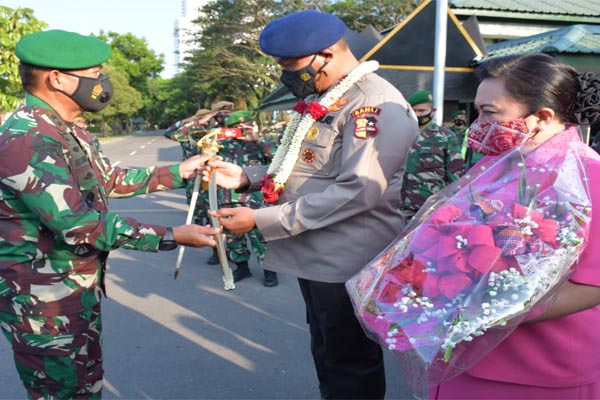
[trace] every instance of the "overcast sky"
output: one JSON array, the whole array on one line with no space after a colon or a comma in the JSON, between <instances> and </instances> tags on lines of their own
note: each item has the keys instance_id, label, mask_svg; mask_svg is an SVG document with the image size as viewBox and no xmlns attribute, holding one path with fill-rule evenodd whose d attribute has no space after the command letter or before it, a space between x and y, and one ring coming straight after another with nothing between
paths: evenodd
<instances>
[{"instance_id":1,"label":"overcast sky","mask_svg":"<svg viewBox=\"0 0 600 400\"><path fill-rule=\"evenodd\" d=\"M59 29L77 32L83 34L98 33L102 29L106 31L112 31L122 34L130 32L137 37L145 38L149 48L158 54L165 54L165 69L161 75L167 79L175 73L175 40L173 35L177 18L182 15L181 0L104 0L100 1L84 0L0 0L0 4L11 8L24 7L33 9L36 18L45 22L49 25L48 29Z\"/></svg>"}]
</instances>

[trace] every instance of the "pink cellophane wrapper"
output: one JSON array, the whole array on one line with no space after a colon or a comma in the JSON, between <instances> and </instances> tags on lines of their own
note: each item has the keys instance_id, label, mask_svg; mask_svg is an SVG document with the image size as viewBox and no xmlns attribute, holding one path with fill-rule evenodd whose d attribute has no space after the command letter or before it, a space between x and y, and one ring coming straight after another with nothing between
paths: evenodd
<instances>
[{"instance_id":1,"label":"pink cellophane wrapper","mask_svg":"<svg viewBox=\"0 0 600 400\"><path fill-rule=\"evenodd\" d=\"M570 276L587 241L591 214L591 202L585 161L598 156L580 141L577 128L571 127L540 145L527 144L498 156L486 157L464 176L429 199L402 233L381 253L346 283L356 314L368 336L393 353L405 381L417 397L425 398L428 388L468 370L511 333L523 319L533 317L543 312L562 285Z\"/></svg>"}]
</instances>

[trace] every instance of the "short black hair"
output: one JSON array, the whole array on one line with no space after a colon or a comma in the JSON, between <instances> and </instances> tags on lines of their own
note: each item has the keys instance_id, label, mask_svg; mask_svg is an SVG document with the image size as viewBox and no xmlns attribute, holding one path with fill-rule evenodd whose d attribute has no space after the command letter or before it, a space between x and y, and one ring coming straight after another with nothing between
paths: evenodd
<instances>
[{"instance_id":1,"label":"short black hair","mask_svg":"<svg viewBox=\"0 0 600 400\"><path fill-rule=\"evenodd\" d=\"M39 76L37 72L41 68L25 63L19 63L18 70L22 84L23 89L28 92L32 92L32 91L38 84Z\"/></svg>"}]
</instances>

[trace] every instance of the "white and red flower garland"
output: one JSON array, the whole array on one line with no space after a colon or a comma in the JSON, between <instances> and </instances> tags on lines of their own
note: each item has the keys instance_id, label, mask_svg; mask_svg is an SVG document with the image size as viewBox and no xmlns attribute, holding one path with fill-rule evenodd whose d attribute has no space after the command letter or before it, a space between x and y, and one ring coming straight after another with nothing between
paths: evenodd
<instances>
[{"instance_id":1,"label":"white and red flower garland","mask_svg":"<svg viewBox=\"0 0 600 400\"><path fill-rule=\"evenodd\" d=\"M266 203L277 203L280 194L284 189L286 183L296 163L299 156L302 142L314 122L322 118L329 112L329 108L337 101L356 83L379 68L379 63L375 61L367 61L360 64L338 83L328 91L320 101L313 101L306 103L303 99L294 106L294 115L285 130L279 147L268 169L267 174L261 181L261 188Z\"/></svg>"}]
</instances>

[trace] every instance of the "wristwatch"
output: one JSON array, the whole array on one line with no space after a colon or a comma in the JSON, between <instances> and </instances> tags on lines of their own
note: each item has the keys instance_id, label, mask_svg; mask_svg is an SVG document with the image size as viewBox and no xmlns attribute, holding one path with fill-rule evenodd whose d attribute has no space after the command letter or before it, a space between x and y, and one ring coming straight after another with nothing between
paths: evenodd
<instances>
[{"instance_id":1,"label":"wristwatch","mask_svg":"<svg viewBox=\"0 0 600 400\"><path fill-rule=\"evenodd\" d=\"M158 249L162 251L167 251L174 250L178 245L174 238L173 228L172 227L168 227L167 226L165 235L162 237L159 243Z\"/></svg>"}]
</instances>

